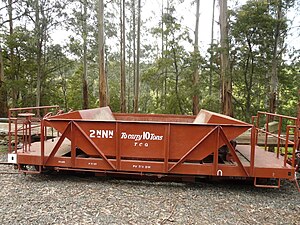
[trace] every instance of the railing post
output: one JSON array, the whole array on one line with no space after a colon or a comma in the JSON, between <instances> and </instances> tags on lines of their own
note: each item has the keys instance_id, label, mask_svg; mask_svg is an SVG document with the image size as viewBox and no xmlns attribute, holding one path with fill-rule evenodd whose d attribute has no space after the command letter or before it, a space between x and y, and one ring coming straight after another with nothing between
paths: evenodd
<instances>
[{"instance_id":1,"label":"railing post","mask_svg":"<svg viewBox=\"0 0 300 225\"><path fill-rule=\"evenodd\" d=\"M116 136L115 140L116 156L116 166L117 170L120 170L121 160L120 145L119 140L120 140L119 136L120 138L119 131L119 123L117 122L114 124L116 125L115 129L116 133L115 136Z\"/></svg>"},{"instance_id":2,"label":"railing post","mask_svg":"<svg viewBox=\"0 0 300 225\"><path fill-rule=\"evenodd\" d=\"M284 167L286 167L287 159L288 148L289 138L290 126L287 126L286 135L285 151L284 160Z\"/></svg>"},{"instance_id":3,"label":"railing post","mask_svg":"<svg viewBox=\"0 0 300 225\"><path fill-rule=\"evenodd\" d=\"M293 167L295 165L296 153L297 145L297 141L298 137L295 135L298 135L298 132L296 130L298 129L297 126L295 126L294 131L294 138L293 153L292 163Z\"/></svg>"},{"instance_id":4,"label":"railing post","mask_svg":"<svg viewBox=\"0 0 300 225\"><path fill-rule=\"evenodd\" d=\"M257 124L256 122L256 128L259 128L259 121L260 117L259 119L260 114L258 112L257 117L257 122L256 120ZM258 129L256 133L256 138L255 143L257 146L258 140L258 133L259 135Z\"/></svg>"},{"instance_id":5,"label":"railing post","mask_svg":"<svg viewBox=\"0 0 300 225\"><path fill-rule=\"evenodd\" d=\"M170 135L171 125L169 122L166 126L165 124L165 133L164 150L164 172L166 172L167 174L169 167L169 160L170 144Z\"/></svg>"},{"instance_id":6,"label":"railing post","mask_svg":"<svg viewBox=\"0 0 300 225\"><path fill-rule=\"evenodd\" d=\"M72 120L70 125L71 131L70 130L71 134L71 167L73 168L75 167L76 153L76 138L75 129L74 129L75 127L73 122Z\"/></svg>"},{"instance_id":7,"label":"railing post","mask_svg":"<svg viewBox=\"0 0 300 225\"><path fill-rule=\"evenodd\" d=\"M45 132L44 121L42 118L41 123L40 131L41 133L41 165L44 166L44 161L45 163L44 159L45 143Z\"/></svg>"},{"instance_id":8,"label":"railing post","mask_svg":"<svg viewBox=\"0 0 300 225\"><path fill-rule=\"evenodd\" d=\"M295 132L297 135L296 144L297 142L296 146L296 149L299 150L300 150L300 101L299 99L298 112L296 123L296 132ZM299 93L300 95L300 91L299 89Z\"/></svg>"},{"instance_id":9,"label":"railing post","mask_svg":"<svg viewBox=\"0 0 300 225\"><path fill-rule=\"evenodd\" d=\"M218 166L218 149L220 138L220 126L218 126L217 129L217 138L215 147L214 152L213 168L214 169L213 171L213 175L216 175L217 174Z\"/></svg>"},{"instance_id":10,"label":"railing post","mask_svg":"<svg viewBox=\"0 0 300 225\"><path fill-rule=\"evenodd\" d=\"M254 125L251 129L251 138L250 142L251 148L250 165L250 172L251 176L254 176L255 159L255 154L256 138L256 128Z\"/></svg>"},{"instance_id":11,"label":"railing post","mask_svg":"<svg viewBox=\"0 0 300 225\"><path fill-rule=\"evenodd\" d=\"M17 154L17 150L18 136L18 120L16 117L15 122L15 131L14 129L15 142L14 149Z\"/></svg>"},{"instance_id":12,"label":"railing post","mask_svg":"<svg viewBox=\"0 0 300 225\"><path fill-rule=\"evenodd\" d=\"M265 152L267 149L268 136L269 130L269 114L266 114L266 127L265 142Z\"/></svg>"},{"instance_id":13,"label":"railing post","mask_svg":"<svg viewBox=\"0 0 300 225\"><path fill-rule=\"evenodd\" d=\"M12 153L11 138L12 140L11 135L11 112L10 109L8 113L9 123L9 129L8 133L9 137L7 138L9 138L8 149L8 153Z\"/></svg>"},{"instance_id":14,"label":"railing post","mask_svg":"<svg viewBox=\"0 0 300 225\"><path fill-rule=\"evenodd\" d=\"M282 123L282 117L279 117L278 132L278 137L281 137L279 136L281 135ZM279 138L278 138L277 147L277 158L279 158L280 150L280 138Z\"/></svg>"}]
</instances>

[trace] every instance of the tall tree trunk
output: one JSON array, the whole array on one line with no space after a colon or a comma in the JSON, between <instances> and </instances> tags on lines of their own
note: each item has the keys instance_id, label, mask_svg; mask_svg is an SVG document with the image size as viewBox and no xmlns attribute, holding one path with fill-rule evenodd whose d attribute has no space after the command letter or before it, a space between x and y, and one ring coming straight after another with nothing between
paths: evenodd
<instances>
[{"instance_id":1,"label":"tall tree trunk","mask_svg":"<svg viewBox=\"0 0 300 225\"><path fill-rule=\"evenodd\" d=\"M9 27L10 33L9 31L10 36L13 35L13 8L12 4L13 4L12 0L8 0L8 9L9 23ZM11 51L10 54L13 55L13 51Z\"/></svg>"},{"instance_id":2,"label":"tall tree trunk","mask_svg":"<svg viewBox=\"0 0 300 225\"><path fill-rule=\"evenodd\" d=\"M3 62L2 49L1 44L0 46L0 80L1 84L4 83L4 66Z\"/></svg>"},{"instance_id":3,"label":"tall tree trunk","mask_svg":"<svg viewBox=\"0 0 300 225\"><path fill-rule=\"evenodd\" d=\"M196 3L196 18L195 33L194 52L194 58L195 56L194 63L193 82L193 114L196 115L198 114L199 110L199 99L198 92L199 74L199 68L198 70L199 64L198 60L199 50L199 40L198 42L199 36L199 21L200 13L199 15L200 5L200 0L197 0Z\"/></svg>"},{"instance_id":4,"label":"tall tree trunk","mask_svg":"<svg viewBox=\"0 0 300 225\"><path fill-rule=\"evenodd\" d=\"M42 70L41 66L42 58L42 46L43 40L41 28L40 13L40 4L39 0L36 0L35 5L35 11L36 9L35 16L35 25L36 45L36 53L37 73L37 83L36 90L37 88L36 95L36 105L37 107L40 106L41 100L41 88Z\"/></svg>"},{"instance_id":5,"label":"tall tree trunk","mask_svg":"<svg viewBox=\"0 0 300 225\"><path fill-rule=\"evenodd\" d=\"M138 0L138 16L137 33L137 52L136 69L135 86L134 106L134 112L137 113L138 111L139 92L139 86L140 68L140 40L141 16L141 0Z\"/></svg>"},{"instance_id":6,"label":"tall tree trunk","mask_svg":"<svg viewBox=\"0 0 300 225\"><path fill-rule=\"evenodd\" d=\"M109 91L108 76L108 54L106 50L105 51L105 55L104 53L105 59L105 72L106 88L106 97L107 105L110 105L110 100Z\"/></svg>"},{"instance_id":7,"label":"tall tree trunk","mask_svg":"<svg viewBox=\"0 0 300 225\"><path fill-rule=\"evenodd\" d=\"M104 7L103 0L99 0L98 20L98 25L99 53L99 99L100 107L108 106L107 105L107 95L106 91L107 89L105 69L104 47Z\"/></svg>"},{"instance_id":8,"label":"tall tree trunk","mask_svg":"<svg viewBox=\"0 0 300 225\"><path fill-rule=\"evenodd\" d=\"M211 97L212 93L212 85L213 69L213 51L212 47L213 49L214 37L214 24L215 20L214 22L215 12L215 0L213 0L212 18L211 25L211 36L210 53L210 68L209 85L209 94Z\"/></svg>"},{"instance_id":9,"label":"tall tree trunk","mask_svg":"<svg viewBox=\"0 0 300 225\"><path fill-rule=\"evenodd\" d=\"M8 114L7 94L7 90L5 85L4 70L4 65L1 45L0 47L0 117L6 117ZM7 10L8 8L9 24L9 32L10 38L13 38L13 9L12 0L8 0L8 5ZM14 49L10 43L10 53L9 57L10 61L10 79L14 81L16 79L14 71ZM15 107L17 102L17 96L18 90L14 88L12 91L13 107Z\"/></svg>"},{"instance_id":10,"label":"tall tree trunk","mask_svg":"<svg viewBox=\"0 0 300 225\"><path fill-rule=\"evenodd\" d=\"M164 0L162 0L161 17L161 55L162 61L164 58L164 27ZM165 110L166 108L166 89L167 85L166 80L167 82L166 75L164 74L162 85L163 89L162 90L162 97L161 104L164 105Z\"/></svg>"},{"instance_id":11,"label":"tall tree trunk","mask_svg":"<svg viewBox=\"0 0 300 225\"><path fill-rule=\"evenodd\" d=\"M278 66L279 62L278 55L278 49L280 41L281 26L282 22L281 21L283 16L282 13L282 2L283 1L279 0L277 4L277 23L275 28L274 41L273 54L272 58L271 71L270 89L269 104L269 112L274 113L276 112L277 105L278 85L279 81L278 80Z\"/></svg>"},{"instance_id":12,"label":"tall tree trunk","mask_svg":"<svg viewBox=\"0 0 300 225\"><path fill-rule=\"evenodd\" d=\"M128 67L126 71L126 83L129 84L125 86L127 86L126 94L127 92L127 102L126 100L127 106L126 105L128 114L130 111L131 113L133 111L134 101L131 102L131 97L134 98L134 95L131 96L131 88L134 89L134 82L131 75L133 68L132 61L131 63L132 53L132 34L131 32L133 28L132 29L132 24L133 23L129 22L129 26L128 41L128 47L129 45L127 52L127 63ZM131 103L132 105L132 111L131 110ZM132 21L132 18L131 19Z\"/></svg>"},{"instance_id":13,"label":"tall tree trunk","mask_svg":"<svg viewBox=\"0 0 300 225\"><path fill-rule=\"evenodd\" d=\"M171 46L172 51L173 55L173 57L174 63L173 61L175 72L176 77L175 80L175 92L178 104L179 109L181 114L184 114L184 111L182 105L181 99L179 95L179 71L178 64L177 60L176 51L174 47L175 46ZM173 33L173 42L175 42L175 38Z\"/></svg>"},{"instance_id":14,"label":"tall tree trunk","mask_svg":"<svg viewBox=\"0 0 300 225\"><path fill-rule=\"evenodd\" d=\"M9 57L10 61L10 76L13 81L19 80L15 73L14 54L14 49L12 45L13 44L9 44L10 48L9 47L10 51ZM8 5L7 10L8 8L9 26L9 34L11 39L13 39L14 28L13 27L13 4L12 0L8 0ZM12 91L12 106L15 107L17 106L18 91L19 90L14 88Z\"/></svg>"},{"instance_id":15,"label":"tall tree trunk","mask_svg":"<svg viewBox=\"0 0 300 225\"><path fill-rule=\"evenodd\" d=\"M83 16L83 72L82 76L83 98L83 109L87 109L89 104L88 99L88 92L87 73L87 0L84 0L83 5L83 11L84 9Z\"/></svg>"},{"instance_id":16,"label":"tall tree trunk","mask_svg":"<svg viewBox=\"0 0 300 225\"><path fill-rule=\"evenodd\" d=\"M121 30L121 37L120 41L121 51L121 100L121 112L126 112L126 86L125 67L125 0L122 0L122 4L120 4L120 12Z\"/></svg>"},{"instance_id":17,"label":"tall tree trunk","mask_svg":"<svg viewBox=\"0 0 300 225\"><path fill-rule=\"evenodd\" d=\"M133 95L135 99L136 91L136 73L136 9L135 0L132 0L132 13L133 19L132 17L133 23L133 38L132 36L133 42L133 84L134 82ZM136 112L135 109L135 101L133 98L133 111Z\"/></svg>"},{"instance_id":18,"label":"tall tree trunk","mask_svg":"<svg viewBox=\"0 0 300 225\"><path fill-rule=\"evenodd\" d=\"M298 108L297 117L296 124L297 130L296 130L298 134L298 140L296 140L297 142L296 146L296 150L298 150L299 152L300 148L300 87L298 90Z\"/></svg>"},{"instance_id":19,"label":"tall tree trunk","mask_svg":"<svg viewBox=\"0 0 300 225\"><path fill-rule=\"evenodd\" d=\"M232 99L232 83L231 76L229 68L229 51L228 30L228 15L227 0L219 0L220 10L220 18L221 48L221 71L222 93L222 110L223 114L230 116L233 116Z\"/></svg>"},{"instance_id":20,"label":"tall tree trunk","mask_svg":"<svg viewBox=\"0 0 300 225\"><path fill-rule=\"evenodd\" d=\"M48 39L47 35L49 30L48 30L47 18L49 15L42 5L41 6L41 14L42 18L41 23L41 47L41 60L42 58L41 65L41 99L42 101L43 91L43 80L45 76L47 60L48 57L46 56L48 55L47 50L47 45ZM40 103L43 104L43 102Z\"/></svg>"},{"instance_id":21,"label":"tall tree trunk","mask_svg":"<svg viewBox=\"0 0 300 225\"><path fill-rule=\"evenodd\" d=\"M2 49L0 44L0 117L7 117L8 112L7 99L7 93L4 81L4 67L2 53Z\"/></svg>"},{"instance_id":22,"label":"tall tree trunk","mask_svg":"<svg viewBox=\"0 0 300 225\"><path fill-rule=\"evenodd\" d=\"M297 124L298 128L300 129L300 88L298 91L298 107L297 120ZM298 132L299 137L298 148L299 151L300 143L300 133L299 134ZM299 132L300 132L300 130L299 129Z\"/></svg>"},{"instance_id":23,"label":"tall tree trunk","mask_svg":"<svg viewBox=\"0 0 300 225\"><path fill-rule=\"evenodd\" d=\"M59 71L58 69L60 75L60 79L62 80L61 86L62 86L63 104L65 110L69 109L68 108L67 93L67 79L66 75L65 70L61 64L59 69ZM59 63L60 65L60 62Z\"/></svg>"},{"instance_id":24,"label":"tall tree trunk","mask_svg":"<svg viewBox=\"0 0 300 225\"><path fill-rule=\"evenodd\" d=\"M251 40L248 38L247 37L248 51L247 58L245 63L244 74L245 90L245 94L244 96L246 101L244 113L245 117L245 121L248 121L251 115L250 114L251 102L252 88L253 84L254 66L254 58L252 49Z\"/></svg>"},{"instance_id":25,"label":"tall tree trunk","mask_svg":"<svg viewBox=\"0 0 300 225\"><path fill-rule=\"evenodd\" d=\"M164 22L165 24L164 17L164 7L162 3L162 58L167 57L164 55L164 51L167 50L168 46L168 39L167 35L164 35ZM168 71L167 67L166 67L163 72L164 74L164 108L166 111L167 107L167 97L168 81L167 83L168 77ZM166 8L167 10L167 14L169 14L169 0L167 0L167 4ZM162 0L163 3L164 0Z\"/></svg>"},{"instance_id":26,"label":"tall tree trunk","mask_svg":"<svg viewBox=\"0 0 300 225\"><path fill-rule=\"evenodd\" d=\"M161 17L161 57L163 60L164 56L164 0L162 0Z\"/></svg>"}]
</instances>

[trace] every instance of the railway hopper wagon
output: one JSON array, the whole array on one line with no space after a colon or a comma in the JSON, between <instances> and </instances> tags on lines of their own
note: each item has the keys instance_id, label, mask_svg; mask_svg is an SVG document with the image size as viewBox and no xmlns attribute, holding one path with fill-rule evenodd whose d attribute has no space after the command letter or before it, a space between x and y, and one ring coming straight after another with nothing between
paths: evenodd
<instances>
[{"instance_id":1,"label":"railway hopper wagon","mask_svg":"<svg viewBox=\"0 0 300 225\"><path fill-rule=\"evenodd\" d=\"M142 175L159 177L182 176L193 178L207 176L212 177L247 178L253 179L254 185L262 187L280 187L280 179L295 180L295 166L287 163L287 156L270 152L256 145L259 131L258 127L221 114L203 110L196 116L177 115L137 114L112 113L109 107L75 111L66 113L47 113L38 121L36 115L55 107L47 107L14 109L10 111L9 135L10 143L9 148L8 161L15 164L21 173L40 173L53 170L58 171L65 170L93 172L99 174L109 174ZM295 162L295 150L298 143L295 135L295 140L285 140L286 147L293 146L294 151L292 157L293 162ZM248 132L249 144L239 144L236 140L239 136ZM275 185L266 185L258 182L258 178L276 181ZM258 124L259 117L254 117L254 124ZM37 140L33 141L35 132L39 134ZM263 128L266 136L273 135ZM283 140L278 139L278 144L282 144ZM17 139L22 139L17 146ZM294 129L296 133L300 129Z\"/></svg>"}]
</instances>

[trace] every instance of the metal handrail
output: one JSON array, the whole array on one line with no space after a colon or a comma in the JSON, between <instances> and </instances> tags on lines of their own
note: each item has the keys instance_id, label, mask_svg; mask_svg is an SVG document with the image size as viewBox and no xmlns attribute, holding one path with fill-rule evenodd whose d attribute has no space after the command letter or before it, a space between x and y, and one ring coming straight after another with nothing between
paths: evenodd
<instances>
[{"instance_id":1,"label":"metal handrail","mask_svg":"<svg viewBox=\"0 0 300 225\"><path fill-rule=\"evenodd\" d=\"M17 153L18 136L18 132L22 131L23 133L22 134L23 150L27 151L27 146L23 146L28 144L30 145L30 143L24 143L26 142L24 138L28 135L31 135L31 131L35 128L40 127L40 124L36 124L32 126L31 127L32 118L22 118L18 116L18 113L31 112L29 113L36 112L39 116L40 114L40 110L45 110L44 113L47 114L50 108L51 109L59 110L59 106L58 105L55 105L51 106L47 106L31 107L13 108L9 109L8 120L9 124L9 128L8 135L9 136L8 151L10 153L14 152ZM12 148L12 136L15 139L14 148ZM33 120L36 122L40 123L40 115L37 120ZM26 123L30 122L30 126L25 125L25 122ZM29 137L28 142L31 142L31 137ZM21 126L17 126L21 124L23 125ZM33 118L36 119L36 117ZM30 146L29 148L30 151Z\"/></svg>"},{"instance_id":2,"label":"metal handrail","mask_svg":"<svg viewBox=\"0 0 300 225\"><path fill-rule=\"evenodd\" d=\"M285 141L285 143L284 166L286 166L287 162L288 145L293 145L292 162L292 166L294 166L295 160L295 151L297 147L297 139L296 135L298 135L297 126L297 120L299 120L295 117L288 116L272 113L258 111L257 116L252 116L252 124L256 127L256 131L255 142L257 145L258 132L264 133L265 135L265 141L264 145L266 151L268 144L268 135L277 139L277 158L279 158L281 141ZM269 131L269 122L272 116L279 120L277 134L275 134ZM281 135L282 129L282 120L285 119L292 121L295 125L287 125L286 128L286 136L284 139ZM259 128L259 123L262 116L266 116L265 121L265 129ZM294 128L294 135L293 140L290 140L290 130Z\"/></svg>"}]
</instances>

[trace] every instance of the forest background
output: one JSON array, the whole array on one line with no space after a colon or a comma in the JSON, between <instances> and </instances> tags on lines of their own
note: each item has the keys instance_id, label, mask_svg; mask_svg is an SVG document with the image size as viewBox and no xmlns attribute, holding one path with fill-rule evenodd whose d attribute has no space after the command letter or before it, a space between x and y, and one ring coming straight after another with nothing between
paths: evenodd
<instances>
[{"instance_id":1,"label":"forest background","mask_svg":"<svg viewBox=\"0 0 300 225\"><path fill-rule=\"evenodd\" d=\"M8 108L49 105L59 105L64 109L83 109L109 105L113 111L150 113L195 114L202 108L226 114L247 121L258 111L267 111L296 116L300 85L300 29L299 16L300 2L296 0L250 0L246 1L222 0L211 0L211 8L203 10L213 12L210 19L201 17L201 3L209 0L156 0L154 11L147 0L21 0L1 0L0 7L0 117L6 117ZM204 35L210 39L209 44L199 41ZM203 21L210 26L209 31L198 24ZM185 15L193 19L190 24L186 25ZM185 12L183 6L190 8Z\"/></svg>"}]
</instances>

